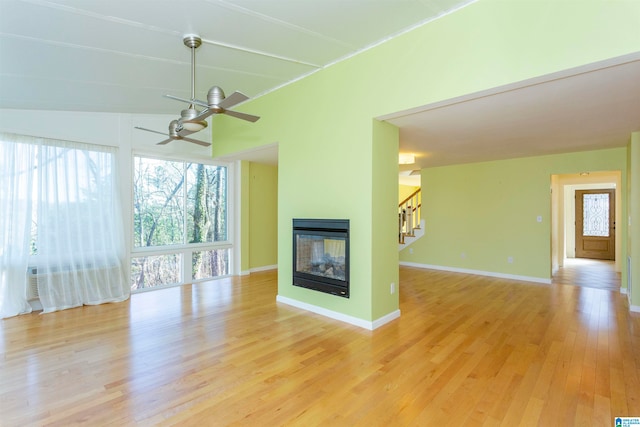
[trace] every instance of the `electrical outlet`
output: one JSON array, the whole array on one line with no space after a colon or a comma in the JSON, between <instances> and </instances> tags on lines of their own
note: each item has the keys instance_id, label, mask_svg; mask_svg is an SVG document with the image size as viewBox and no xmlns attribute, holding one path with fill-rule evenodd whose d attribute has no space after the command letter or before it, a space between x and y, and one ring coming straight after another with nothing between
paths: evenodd
<instances>
[{"instance_id":1,"label":"electrical outlet","mask_svg":"<svg viewBox=\"0 0 640 427\"><path fill-rule=\"evenodd\" d=\"M511 256L510 255L507 259L508 263L512 264L514 262L514 258Z\"/></svg>"},{"instance_id":2,"label":"electrical outlet","mask_svg":"<svg viewBox=\"0 0 640 427\"><path fill-rule=\"evenodd\" d=\"M466 254L467 253L463 252L461 254L461 259L466 259Z\"/></svg>"},{"instance_id":3,"label":"electrical outlet","mask_svg":"<svg viewBox=\"0 0 640 427\"><path fill-rule=\"evenodd\" d=\"M394 294L395 292L395 284L393 281L390 285L390 294Z\"/></svg>"},{"instance_id":4,"label":"electrical outlet","mask_svg":"<svg viewBox=\"0 0 640 427\"><path fill-rule=\"evenodd\" d=\"M412 254L413 254L413 248L409 248L409 253Z\"/></svg>"}]
</instances>

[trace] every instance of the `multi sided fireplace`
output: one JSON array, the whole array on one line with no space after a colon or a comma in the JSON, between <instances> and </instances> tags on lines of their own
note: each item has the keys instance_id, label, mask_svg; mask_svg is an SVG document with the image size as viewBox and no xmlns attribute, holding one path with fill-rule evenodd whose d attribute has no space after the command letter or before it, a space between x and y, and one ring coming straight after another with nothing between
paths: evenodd
<instances>
[{"instance_id":1,"label":"multi sided fireplace","mask_svg":"<svg viewBox=\"0 0 640 427\"><path fill-rule=\"evenodd\" d=\"M349 298L349 220L323 219L293 219L293 285Z\"/></svg>"}]
</instances>

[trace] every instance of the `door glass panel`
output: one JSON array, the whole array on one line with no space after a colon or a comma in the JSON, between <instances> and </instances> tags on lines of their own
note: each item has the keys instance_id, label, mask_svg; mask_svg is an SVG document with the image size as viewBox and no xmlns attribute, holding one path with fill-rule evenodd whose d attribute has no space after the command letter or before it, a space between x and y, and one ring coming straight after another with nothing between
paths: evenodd
<instances>
[{"instance_id":1,"label":"door glass panel","mask_svg":"<svg viewBox=\"0 0 640 427\"><path fill-rule=\"evenodd\" d=\"M606 193L602 194L583 194L583 236L588 236L609 237L609 194Z\"/></svg>"}]
</instances>

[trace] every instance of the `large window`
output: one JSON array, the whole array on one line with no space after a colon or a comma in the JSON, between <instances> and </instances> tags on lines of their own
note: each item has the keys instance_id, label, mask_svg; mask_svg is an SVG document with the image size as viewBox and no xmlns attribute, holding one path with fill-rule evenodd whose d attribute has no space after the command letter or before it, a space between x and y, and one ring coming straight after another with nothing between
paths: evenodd
<instances>
[{"instance_id":1,"label":"large window","mask_svg":"<svg viewBox=\"0 0 640 427\"><path fill-rule=\"evenodd\" d=\"M164 160L140 156L134 156L133 250L131 282L132 290L205 279L229 274L230 245L228 241L227 220L227 167L196 163Z\"/></svg>"}]
</instances>

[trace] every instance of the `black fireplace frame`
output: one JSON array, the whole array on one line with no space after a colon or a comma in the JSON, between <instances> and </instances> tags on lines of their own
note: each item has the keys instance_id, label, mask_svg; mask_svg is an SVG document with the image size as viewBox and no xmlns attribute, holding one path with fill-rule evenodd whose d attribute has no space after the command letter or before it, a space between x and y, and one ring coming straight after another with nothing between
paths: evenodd
<instances>
[{"instance_id":1,"label":"black fireplace frame","mask_svg":"<svg viewBox=\"0 0 640 427\"><path fill-rule=\"evenodd\" d=\"M331 294L347 298L350 296L350 258L349 241L350 225L348 219L311 219L293 218L293 285L296 286ZM306 235L308 234L341 238L345 238L345 281L328 277L323 277L308 273L297 271L296 267L297 261L297 235Z\"/></svg>"}]
</instances>

